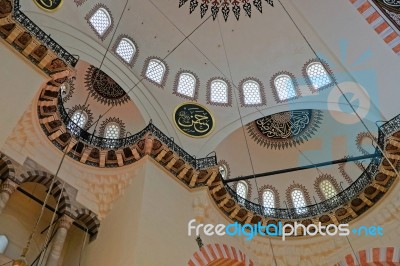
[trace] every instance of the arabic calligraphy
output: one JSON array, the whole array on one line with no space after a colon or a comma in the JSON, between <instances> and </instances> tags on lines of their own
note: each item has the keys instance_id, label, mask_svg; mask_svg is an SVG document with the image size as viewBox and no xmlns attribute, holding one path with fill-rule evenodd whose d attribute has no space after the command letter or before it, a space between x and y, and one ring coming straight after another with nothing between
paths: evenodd
<instances>
[{"instance_id":1,"label":"arabic calligraphy","mask_svg":"<svg viewBox=\"0 0 400 266\"><path fill-rule=\"evenodd\" d=\"M400 0L383 0L383 2L387 5L394 7L400 7Z\"/></svg>"},{"instance_id":2,"label":"arabic calligraphy","mask_svg":"<svg viewBox=\"0 0 400 266\"><path fill-rule=\"evenodd\" d=\"M60 7L61 7L63 0L34 0L35 3L41 8L48 11L54 11Z\"/></svg>"},{"instance_id":3,"label":"arabic calligraphy","mask_svg":"<svg viewBox=\"0 0 400 266\"><path fill-rule=\"evenodd\" d=\"M193 103L186 103L176 108L174 115L175 122L180 131L189 136L194 137L204 137L210 133L214 126L214 122L213 118L207 109L200 105Z\"/></svg>"},{"instance_id":4,"label":"arabic calligraphy","mask_svg":"<svg viewBox=\"0 0 400 266\"><path fill-rule=\"evenodd\" d=\"M308 140L316 131L322 119L322 112L317 110L297 110L293 111L283 112L260 118L249 124L246 126L251 137L258 143L269 148L281 149L294 146Z\"/></svg>"}]
</instances>

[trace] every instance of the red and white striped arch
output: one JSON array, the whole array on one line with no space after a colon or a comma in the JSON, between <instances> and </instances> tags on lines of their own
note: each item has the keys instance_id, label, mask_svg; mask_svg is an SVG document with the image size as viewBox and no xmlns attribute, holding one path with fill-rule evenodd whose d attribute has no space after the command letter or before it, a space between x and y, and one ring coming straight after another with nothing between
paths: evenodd
<instances>
[{"instance_id":1,"label":"red and white striped arch","mask_svg":"<svg viewBox=\"0 0 400 266\"><path fill-rule=\"evenodd\" d=\"M189 266L204 266L208 265L213 262L220 259L227 259L238 262L243 262L239 265L254 266L254 264L247 255L238 249L234 247L230 247L224 244L210 244L203 247L197 252L192 256L188 263Z\"/></svg>"},{"instance_id":2,"label":"red and white striped arch","mask_svg":"<svg viewBox=\"0 0 400 266\"><path fill-rule=\"evenodd\" d=\"M370 266L375 265L380 266L385 265L390 266L394 266L399 265L400 261L400 247L386 247L382 248L372 248L365 250L359 251L357 255L357 260L352 253L348 255L344 257L346 258L334 266L352 266L359 265L358 262L359 261L361 265L366 265Z\"/></svg>"},{"instance_id":3,"label":"red and white striped arch","mask_svg":"<svg viewBox=\"0 0 400 266\"><path fill-rule=\"evenodd\" d=\"M371 3L367 0L349 0L362 15L375 31L396 54L400 56L400 37L392 27L388 24L384 18Z\"/></svg>"}]
</instances>

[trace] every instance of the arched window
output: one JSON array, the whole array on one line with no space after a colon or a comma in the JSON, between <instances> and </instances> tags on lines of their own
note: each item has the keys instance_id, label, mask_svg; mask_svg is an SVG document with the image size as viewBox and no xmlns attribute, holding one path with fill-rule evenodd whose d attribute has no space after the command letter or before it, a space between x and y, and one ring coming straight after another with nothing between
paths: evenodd
<instances>
[{"instance_id":1,"label":"arched window","mask_svg":"<svg viewBox=\"0 0 400 266\"><path fill-rule=\"evenodd\" d=\"M321 183L320 181L320 188L325 198L326 199L327 199L331 198L337 194L337 192L335 188L331 182L329 180L325 179L324 181L323 179Z\"/></svg>"},{"instance_id":2,"label":"arched window","mask_svg":"<svg viewBox=\"0 0 400 266\"><path fill-rule=\"evenodd\" d=\"M162 61L153 58L148 61L147 67L145 73L145 77L149 80L153 82L158 85L162 85L165 78L166 67L164 63Z\"/></svg>"},{"instance_id":3,"label":"arched window","mask_svg":"<svg viewBox=\"0 0 400 266\"><path fill-rule=\"evenodd\" d=\"M240 181L239 181L236 186L236 192L241 198L246 199L247 197L248 190L248 186L246 182Z\"/></svg>"},{"instance_id":4,"label":"arched window","mask_svg":"<svg viewBox=\"0 0 400 266\"><path fill-rule=\"evenodd\" d=\"M118 124L116 123L110 123L106 126L105 130L104 137L108 139L118 139L120 136L120 128Z\"/></svg>"},{"instance_id":5,"label":"arched window","mask_svg":"<svg viewBox=\"0 0 400 266\"><path fill-rule=\"evenodd\" d=\"M192 74L187 72L181 72L183 73L178 73L177 81L174 88L174 94L176 94L184 98L190 99L191 100L195 100L197 97L197 86L198 86L196 77Z\"/></svg>"},{"instance_id":6,"label":"arched window","mask_svg":"<svg viewBox=\"0 0 400 266\"><path fill-rule=\"evenodd\" d=\"M245 106L259 106L263 104L264 102L263 95L261 89L260 83L254 80L247 80L242 83L241 90L241 96L242 105Z\"/></svg>"},{"instance_id":7,"label":"arched window","mask_svg":"<svg viewBox=\"0 0 400 266\"><path fill-rule=\"evenodd\" d=\"M130 66L133 62L133 60L137 51L136 46L133 41L128 38L124 37L122 38L121 38L117 45L115 49L115 53L128 64L130 64Z\"/></svg>"},{"instance_id":8,"label":"arched window","mask_svg":"<svg viewBox=\"0 0 400 266\"><path fill-rule=\"evenodd\" d=\"M213 79L209 84L209 88L208 101L210 104L223 105L230 105L230 93L229 88L227 82L221 79Z\"/></svg>"},{"instance_id":9,"label":"arched window","mask_svg":"<svg viewBox=\"0 0 400 266\"><path fill-rule=\"evenodd\" d=\"M222 178L226 178L227 176L227 170L225 165L219 165L219 173L221 174Z\"/></svg>"},{"instance_id":10,"label":"arched window","mask_svg":"<svg viewBox=\"0 0 400 266\"><path fill-rule=\"evenodd\" d=\"M65 83L64 83L60 86L61 96L63 99L68 95L70 88L69 89L69 84Z\"/></svg>"},{"instance_id":11,"label":"arched window","mask_svg":"<svg viewBox=\"0 0 400 266\"><path fill-rule=\"evenodd\" d=\"M71 118L72 121L81 128L83 129L85 126L87 122L87 115L84 111L80 110L78 110L74 112Z\"/></svg>"},{"instance_id":12,"label":"arched window","mask_svg":"<svg viewBox=\"0 0 400 266\"><path fill-rule=\"evenodd\" d=\"M88 22L92 28L103 41L105 38L111 30L113 23L113 21L111 15L106 6L102 5L103 4L99 4L88 14L87 14L86 18Z\"/></svg>"},{"instance_id":13,"label":"arched window","mask_svg":"<svg viewBox=\"0 0 400 266\"><path fill-rule=\"evenodd\" d=\"M5 251L8 245L8 240L6 236L4 235L0 235L0 254L4 254Z\"/></svg>"},{"instance_id":14,"label":"arched window","mask_svg":"<svg viewBox=\"0 0 400 266\"><path fill-rule=\"evenodd\" d=\"M263 206L269 208L275 208L275 197L274 192L268 189L263 191Z\"/></svg>"},{"instance_id":15,"label":"arched window","mask_svg":"<svg viewBox=\"0 0 400 266\"><path fill-rule=\"evenodd\" d=\"M302 208L306 206L306 203L303 192L299 189L293 189L291 193L291 197L294 208L296 208L296 213L301 214L306 212L306 208Z\"/></svg>"},{"instance_id":16,"label":"arched window","mask_svg":"<svg viewBox=\"0 0 400 266\"><path fill-rule=\"evenodd\" d=\"M274 78L274 85L275 89L278 99L276 99L280 102L283 102L294 98L298 96L293 79L293 78L286 74L280 74Z\"/></svg>"},{"instance_id":17,"label":"arched window","mask_svg":"<svg viewBox=\"0 0 400 266\"><path fill-rule=\"evenodd\" d=\"M332 81L330 76L327 72L325 68L322 64L321 62L313 62L307 65L306 72L307 76L313 91L317 91L325 88L331 85Z\"/></svg>"}]
</instances>

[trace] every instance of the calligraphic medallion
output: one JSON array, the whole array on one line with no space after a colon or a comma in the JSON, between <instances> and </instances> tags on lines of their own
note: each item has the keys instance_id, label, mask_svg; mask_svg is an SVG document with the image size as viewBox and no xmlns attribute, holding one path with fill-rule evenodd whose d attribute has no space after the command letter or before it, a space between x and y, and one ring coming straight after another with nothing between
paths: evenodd
<instances>
[{"instance_id":1,"label":"calligraphic medallion","mask_svg":"<svg viewBox=\"0 0 400 266\"><path fill-rule=\"evenodd\" d=\"M190 137L197 138L205 137L210 134L213 129L215 125L214 119L209 110L202 106L196 103L192 102L188 102L180 105L175 109L174 114L174 120L175 124L180 131L184 134Z\"/></svg>"},{"instance_id":2,"label":"calligraphic medallion","mask_svg":"<svg viewBox=\"0 0 400 266\"><path fill-rule=\"evenodd\" d=\"M275 149L282 149L292 147L302 143L308 140L316 133L323 118L323 113L319 110L311 110L307 109L305 110L296 110L283 112L263 117L247 124L247 130L251 137L259 144L265 147Z\"/></svg>"},{"instance_id":3,"label":"calligraphic medallion","mask_svg":"<svg viewBox=\"0 0 400 266\"><path fill-rule=\"evenodd\" d=\"M49 12L53 12L57 10L62 7L63 1L64 0L33 0L38 7L44 10Z\"/></svg>"}]
</instances>

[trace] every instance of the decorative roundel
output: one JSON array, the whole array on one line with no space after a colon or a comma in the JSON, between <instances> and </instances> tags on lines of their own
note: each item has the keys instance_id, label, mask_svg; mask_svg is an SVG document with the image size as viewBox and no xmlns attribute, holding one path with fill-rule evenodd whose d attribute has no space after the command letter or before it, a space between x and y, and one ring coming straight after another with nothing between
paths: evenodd
<instances>
[{"instance_id":1,"label":"decorative roundel","mask_svg":"<svg viewBox=\"0 0 400 266\"><path fill-rule=\"evenodd\" d=\"M88 90L91 96L102 103L113 106L122 104L126 102L130 99L126 93L114 80L101 70L91 65L86 72L85 81Z\"/></svg>"},{"instance_id":2,"label":"decorative roundel","mask_svg":"<svg viewBox=\"0 0 400 266\"><path fill-rule=\"evenodd\" d=\"M33 0L39 8L40 8L46 11L55 11L62 7L63 1L63 0Z\"/></svg>"},{"instance_id":3,"label":"decorative roundel","mask_svg":"<svg viewBox=\"0 0 400 266\"><path fill-rule=\"evenodd\" d=\"M180 131L187 136L196 138L205 137L210 134L213 129L215 125L214 119L210 112L204 107L196 103L191 102L187 102L178 106L174 112L174 120L175 124Z\"/></svg>"},{"instance_id":4,"label":"decorative roundel","mask_svg":"<svg viewBox=\"0 0 400 266\"><path fill-rule=\"evenodd\" d=\"M258 119L248 124L247 125L247 129L251 137L259 144L268 147L266 148L282 149L294 146L308 140L317 130L323 118L322 112L318 110L297 110L293 111L289 111L278 113Z\"/></svg>"}]
</instances>

